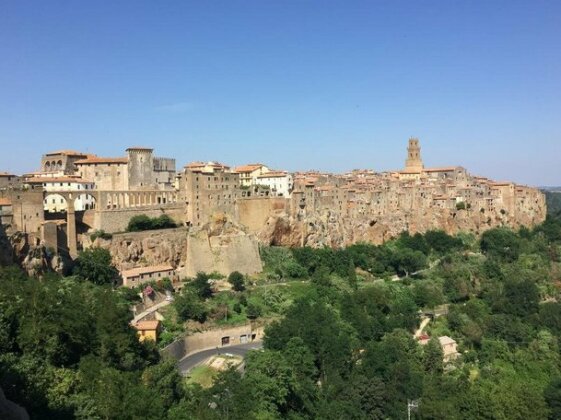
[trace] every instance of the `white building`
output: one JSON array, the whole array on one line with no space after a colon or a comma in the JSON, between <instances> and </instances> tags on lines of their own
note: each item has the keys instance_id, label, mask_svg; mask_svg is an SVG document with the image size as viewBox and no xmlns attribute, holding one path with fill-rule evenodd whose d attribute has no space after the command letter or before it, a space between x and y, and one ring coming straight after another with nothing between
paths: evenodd
<instances>
[{"instance_id":1,"label":"white building","mask_svg":"<svg viewBox=\"0 0 561 420\"><path fill-rule=\"evenodd\" d=\"M61 212L67 210L67 202L63 195L56 193L63 192L73 192L74 208L77 212L95 208L95 197L89 192L94 190L95 185L93 182L84 180L78 177L64 176L66 177L34 177L26 180L24 184L29 184L42 185L45 192L44 205L44 210L48 212Z\"/></svg>"},{"instance_id":2,"label":"white building","mask_svg":"<svg viewBox=\"0 0 561 420\"><path fill-rule=\"evenodd\" d=\"M270 192L270 196L275 196L290 197L293 189L293 179L292 175L286 172L282 171L272 171L256 176L255 184L264 187L268 188Z\"/></svg>"}]
</instances>

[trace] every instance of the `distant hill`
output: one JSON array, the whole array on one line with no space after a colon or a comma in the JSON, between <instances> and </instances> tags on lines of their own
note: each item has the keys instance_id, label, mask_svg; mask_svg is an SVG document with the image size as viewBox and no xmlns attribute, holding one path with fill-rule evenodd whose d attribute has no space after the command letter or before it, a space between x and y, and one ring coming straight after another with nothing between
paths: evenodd
<instances>
[{"instance_id":1,"label":"distant hill","mask_svg":"<svg viewBox=\"0 0 561 420\"><path fill-rule=\"evenodd\" d=\"M561 186L541 186L543 187L539 187L539 189L545 192L561 192Z\"/></svg>"}]
</instances>

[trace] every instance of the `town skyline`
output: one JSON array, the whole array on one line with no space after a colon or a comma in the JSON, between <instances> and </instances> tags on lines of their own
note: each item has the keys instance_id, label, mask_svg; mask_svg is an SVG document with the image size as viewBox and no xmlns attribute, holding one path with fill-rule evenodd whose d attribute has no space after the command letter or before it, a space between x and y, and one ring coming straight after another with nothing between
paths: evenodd
<instances>
[{"instance_id":1,"label":"town skyline","mask_svg":"<svg viewBox=\"0 0 561 420\"><path fill-rule=\"evenodd\" d=\"M5 152L0 155L0 169L20 173L30 171L42 151L70 148L107 156L134 144L148 144L183 163L193 160L216 160L239 164L261 160L290 171L312 169L337 173L354 168L370 168L378 171L398 168L404 158L400 145L412 135L421 139L428 165L461 165L480 175L532 185L556 185L561 175L556 161L561 151L561 128L557 122L560 113L561 55L555 41L561 36L557 21L561 8L558 2L472 2L461 4L432 1L422 3L335 2L323 9L311 3L218 2L213 4L174 2L162 5L125 2L115 5L97 3L89 5L7 1L0 22L2 62L0 69L0 144Z\"/></svg>"},{"instance_id":2,"label":"town skyline","mask_svg":"<svg viewBox=\"0 0 561 420\"><path fill-rule=\"evenodd\" d=\"M181 161L174 155L169 155L177 161L177 170L180 171L182 167L194 162L215 162L227 165L233 168L249 164L262 163L276 170L286 171L292 173L300 173L313 172L330 173L336 175L340 175L357 170L367 170L379 173L394 172L402 170L405 156L393 167L382 168L368 167L363 167L341 168L341 170L330 170L325 168L311 167L295 168L291 165L281 166L275 165L268 163L276 159L259 159L235 162L223 159L198 159L194 157L185 161ZM120 150L111 151L115 148L111 148L108 153L101 153L95 150L84 150L67 147L52 148L48 150L42 150L36 151L37 156L33 158L34 163L26 166L30 170L18 171L9 170L9 165L7 166L8 170L4 170L0 171L13 174L18 176L28 174L32 174L40 169L36 162L40 161L41 157L49 153L61 150L64 151L75 151L81 153L104 157L118 158L124 156L126 149L130 147L138 147L129 145ZM513 182L534 187L554 187L559 184L534 184L522 182L515 176L510 178L494 176L490 174L473 171L469 166L455 162L442 162L439 164L431 164L432 160L423 147L421 147L421 154L424 160L429 163L425 167L440 168L438 167L457 166L462 167L466 169L474 175L502 181ZM140 146L154 149L159 152L162 148L152 145L144 145ZM402 145L400 153L404 155ZM411 136L408 138L417 138Z\"/></svg>"}]
</instances>

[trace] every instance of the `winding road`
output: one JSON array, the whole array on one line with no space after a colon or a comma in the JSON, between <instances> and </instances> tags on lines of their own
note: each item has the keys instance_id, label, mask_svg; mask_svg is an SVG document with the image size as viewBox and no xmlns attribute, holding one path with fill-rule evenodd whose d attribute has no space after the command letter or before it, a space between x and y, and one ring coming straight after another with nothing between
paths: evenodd
<instances>
[{"instance_id":1,"label":"winding road","mask_svg":"<svg viewBox=\"0 0 561 420\"><path fill-rule=\"evenodd\" d=\"M219 347L194 353L185 357L178 362L178 367L181 373L185 374L196 366L200 364L213 355L226 354L230 354L244 357L250 350L257 350L262 348L262 343L255 341L254 342L224 347Z\"/></svg>"}]
</instances>

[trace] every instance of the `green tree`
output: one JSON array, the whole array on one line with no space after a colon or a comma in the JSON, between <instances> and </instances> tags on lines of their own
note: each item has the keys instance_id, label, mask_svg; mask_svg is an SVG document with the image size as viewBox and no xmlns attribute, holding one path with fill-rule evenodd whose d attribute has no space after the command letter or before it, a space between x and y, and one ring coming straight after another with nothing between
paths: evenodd
<instances>
[{"instance_id":1,"label":"green tree","mask_svg":"<svg viewBox=\"0 0 561 420\"><path fill-rule=\"evenodd\" d=\"M213 292L208 281L210 276L203 272L198 272L194 278L188 286L193 289L199 297L201 299L206 299L212 297Z\"/></svg>"},{"instance_id":2,"label":"green tree","mask_svg":"<svg viewBox=\"0 0 561 420\"><path fill-rule=\"evenodd\" d=\"M173 303L175 309L179 319L184 322L191 319L202 323L206 321L207 315L207 311L204 303L200 301L200 299L194 291L185 288L180 295L176 297Z\"/></svg>"},{"instance_id":3,"label":"green tree","mask_svg":"<svg viewBox=\"0 0 561 420\"><path fill-rule=\"evenodd\" d=\"M433 337L424 348L423 359L423 363L425 371L431 374L441 374L443 371L443 352L438 339Z\"/></svg>"},{"instance_id":4,"label":"green tree","mask_svg":"<svg viewBox=\"0 0 561 420\"><path fill-rule=\"evenodd\" d=\"M481 238L480 245L481 250L487 255L500 258L508 262L512 262L518 258L520 251L520 240L514 232L509 229L500 227L502 228L495 228L484 232Z\"/></svg>"},{"instance_id":5,"label":"green tree","mask_svg":"<svg viewBox=\"0 0 561 420\"><path fill-rule=\"evenodd\" d=\"M73 271L74 275L81 279L90 281L95 284L99 285L110 284L115 284L120 274L113 264L110 253L107 249L97 247L93 247L80 252L78 258L76 259Z\"/></svg>"}]
</instances>

